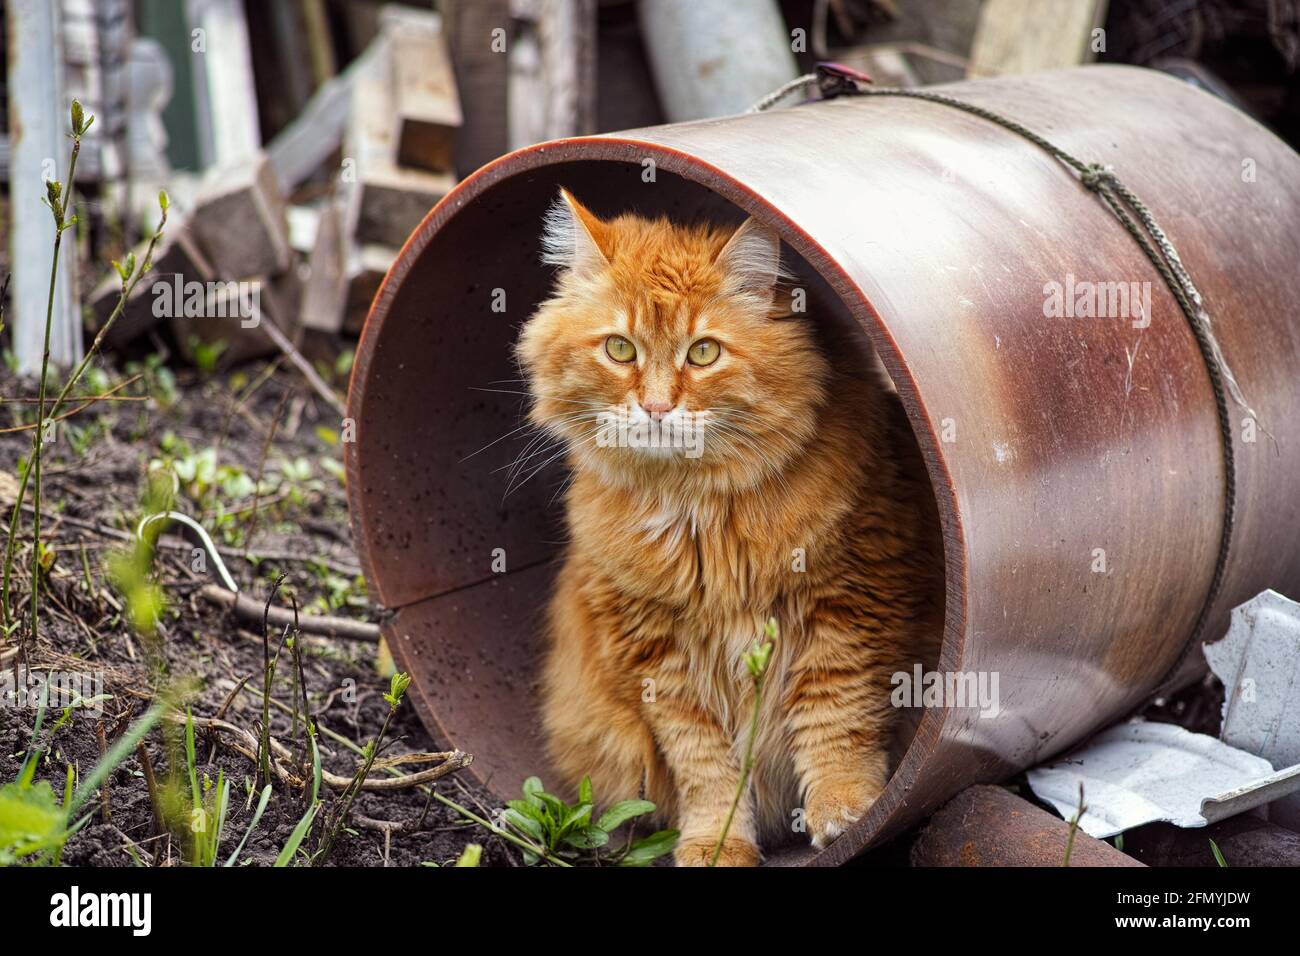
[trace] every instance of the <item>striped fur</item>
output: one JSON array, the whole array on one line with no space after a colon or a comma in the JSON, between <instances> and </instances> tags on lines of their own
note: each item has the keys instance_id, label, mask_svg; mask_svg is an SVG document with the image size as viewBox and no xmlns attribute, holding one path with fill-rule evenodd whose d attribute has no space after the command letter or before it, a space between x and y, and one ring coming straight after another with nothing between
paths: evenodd
<instances>
[{"instance_id":1,"label":"striped fur","mask_svg":"<svg viewBox=\"0 0 1300 956\"><path fill-rule=\"evenodd\" d=\"M543 678L544 724L553 762L572 785L589 773L602 800L646 795L683 834L675 858L681 865L706 864L736 789L753 696L742 657L772 615L780 624L759 731L755 778L731 828L721 862L736 866L758 863L760 847L800 830L818 846L832 840L869 807L887 781L889 749L900 718L889 702L891 673L934 663L942 626L942 558L933 499L896 398L878 373L864 374L819 345L808 316L779 316L785 297L755 294L757 278L770 287L780 268L776 235L752 220L743 226L744 249L728 248L733 229L682 226L625 215L602 222L564 193L570 224L599 251L599 268L560 269L555 292L524 326L517 352L533 396L530 420L564 443L573 477L566 500L569 541L549 615L550 647ZM697 459L596 445L592 412L652 398L704 416L703 454ZM706 369L687 364L686 348L704 336L722 343L722 357ZM603 351L608 335L624 335L637 346L637 361L619 365Z\"/></svg>"}]
</instances>

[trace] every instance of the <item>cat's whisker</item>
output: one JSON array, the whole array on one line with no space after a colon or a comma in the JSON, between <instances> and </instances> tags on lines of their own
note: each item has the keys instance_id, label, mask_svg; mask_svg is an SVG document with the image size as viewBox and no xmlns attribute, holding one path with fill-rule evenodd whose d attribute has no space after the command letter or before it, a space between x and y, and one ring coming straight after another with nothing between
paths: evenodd
<instances>
[{"instance_id":1,"label":"cat's whisker","mask_svg":"<svg viewBox=\"0 0 1300 956\"><path fill-rule=\"evenodd\" d=\"M530 437L518 456L507 465L497 469L493 473L507 468L507 482L513 481L527 456L539 447L548 447L548 443L560 440L548 431L539 427L536 433Z\"/></svg>"},{"instance_id":2,"label":"cat's whisker","mask_svg":"<svg viewBox=\"0 0 1300 956\"><path fill-rule=\"evenodd\" d=\"M751 422L765 427L769 425L769 421L758 415L745 410L731 407L720 407L712 410L725 419L733 419L739 421L750 423Z\"/></svg>"},{"instance_id":3,"label":"cat's whisker","mask_svg":"<svg viewBox=\"0 0 1300 956\"><path fill-rule=\"evenodd\" d=\"M525 477L512 486L507 488L503 500L511 493L520 489L530 480L542 471L550 464L569 452L571 450L568 443L562 443L562 447L533 468Z\"/></svg>"},{"instance_id":4,"label":"cat's whisker","mask_svg":"<svg viewBox=\"0 0 1300 956\"><path fill-rule=\"evenodd\" d=\"M540 428L540 426L533 422L527 421L522 424L498 437L482 447L460 459L461 463L492 447L498 443L525 430L532 428Z\"/></svg>"},{"instance_id":5,"label":"cat's whisker","mask_svg":"<svg viewBox=\"0 0 1300 956\"><path fill-rule=\"evenodd\" d=\"M549 447L538 448L531 451L539 444L535 438L515 460L508 465L504 465L494 470L494 474L508 467L513 469L522 464L529 459L548 451ZM571 443L567 439L552 435L546 434L541 437L565 444Z\"/></svg>"},{"instance_id":6,"label":"cat's whisker","mask_svg":"<svg viewBox=\"0 0 1300 956\"><path fill-rule=\"evenodd\" d=\"M493 470L494 474L503 470L507 470L507 484L511 484L530 457L548 451L553 447L551 442L558 442L562 444L562 440L544 431L531 439L518 456L509 463Z\"/></svg>"},{"instance_id":7,"label":"cat's whisker","mask_svg":"<svg viewBox=\"0 0 1300 956\"><path fill-rule=\"evenodd\" d=\"M561 455L567 451L595 441L597 436L595 432L576 443L570 439L557 437L544 432L540 437L544 441L548 439L559 442L560 447L557 452L550 444L539 447L537 438L530 442L518 458L511 463L503 500ZM548 454L550 455L524 477L519 477L525 467L534 467L529 460ZM574 420L580 420L584 418L596 418L596 416L585 413L574 413L568 417Z\"/></svg>"},{"instance_id":8,"label":"cat's whisker","mask_svg":"<svg viewBox=\"0 0 1300 956\"><path fill-rule=\"evenodd\" d=\"M570 488L576 479L579 473L577 468L572 468L548 503L548 507L554 504L556 500ZM598 436L594 434L571 449L577 454L583 455L588 447L597 442Z\"/></svg>"},{"instance_id":9,"label":"cat's whisker","mask_svg":"<svg viewBox=\"0 0 1300 956\"><path fill-rule=\"evenodd\" d=\"M473 452L463 457L460 461L463 462L492 447L503 440L529 429L543 430L543 425L530 421L525 422ZM583 412L578 412L555 419L549 420L548 424L552 422L560 424L571 417L580 417L589 413Z\"/></svg>"},{"instance_id":10,"label":"cat's whisker","mask_svg":"<svg viewBox=\"0 0 1300 956\"><path fill-rule=\"evenodd\" d=\"M583 400L567 398L563 396L524 390L514 390L490 388L471 386L470 390L478 391L495 394L515 395L528 398L541 399L589 407L608 407L608 403L589 400Z\"/></svg>"}]
</instances>

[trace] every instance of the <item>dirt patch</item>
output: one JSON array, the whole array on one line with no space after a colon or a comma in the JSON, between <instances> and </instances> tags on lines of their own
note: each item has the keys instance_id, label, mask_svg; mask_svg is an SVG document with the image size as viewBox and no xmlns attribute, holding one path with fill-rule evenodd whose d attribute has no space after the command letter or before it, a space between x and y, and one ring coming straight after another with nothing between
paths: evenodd
<instances>
[{"instance_id":1,"label":"dirt patch","mask_svg":"<svg viewBox=\"0 0 1300 956\"><path fill-rule=\"evenodd\" d=\"M154 640L129 623L131 603L109 568L129 550L151 475L166 474L175 491L175 508L197 518L212 534L242 592L262 602L276 577L285 574L279 604L293 594L303 612L378 621L379 610L368 604L348 533L337 416L292 374L256 365L220 375L183 374L179 382L157 361L99 372L79 391L97 395L135 373L141 376L118 395L131 401L99 402L61 425L45 456L42 539L53 552L37 637L29 646L31 667L99 675L109 695L99 715L77 709L54 731L60 712L51 709L40 738L45 755L37 775L61 793L69 764L85 775L133 720L145 712L156 688L166 688L199 716L217 716L254 733L260 722L263 651L260 625L242 622L202 598L200 588L217 581L211 561L169 529L159 545L149 580L160 584L166 602ZM482 865L517 865L520 852L419 789L362 793L327 865L404 866L454 861L470 841L483 845ZM304 636L300 644L309 703L319 725L322 766L340 776L352 776L361 758L337 738L363 745L375 736L387 715L390 665L374 643ZM156 825L143 762L133 754L108 779L105 805L64 847L63 863L89 866L178 865L187 861L184 831ZM220 770L231 783L230 809L219 857L224 860L242 837L258 801L255 762L235 750L228 735L201 730L196 733L197 775L215 781ZM270 804L239 858L240 865L272 864L304 812L307 796L277 783ZM30 745L35 708L0 707L0 780L14 780ZM424 731L407 702L398 709L381 756L449 749ZM296 687L286 651L273 688L272 735L290 746L295 738L290 708ZM488 819L497 809L494 798L461 773L435 782L436 791ZM145 741L152 773L161 782L178 770L189 793L183 754L156 729ZM31 512L24 513L13 591L14 614L22 619L29 608ZM31 432L0 433L0 481L17 473L19 460L31 454ZM29 404L0 405L0 428L33 420ZM35 384L11 380L6 397L35 395ZM0 484L0 503L7 521L14 489ZM0 647L9 671L15 663L12 643Z\"/></svg>"}]
</instances>

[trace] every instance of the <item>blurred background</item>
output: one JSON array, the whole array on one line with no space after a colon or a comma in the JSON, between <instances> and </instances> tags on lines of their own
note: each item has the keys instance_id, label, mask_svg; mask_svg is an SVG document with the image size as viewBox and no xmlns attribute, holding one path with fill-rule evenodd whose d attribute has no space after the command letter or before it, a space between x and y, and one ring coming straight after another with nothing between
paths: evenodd
<instances>
[{"instance_id":1,"label":"blurred background","mask_svg":"<svg viewBox=\"0 0 1300 956\"><path fill-rule=\"evenodd\" d=\"M409 232L458 179L506 151L546 139L736 113L825 59L869 73L879 84L914 86L1098 61L1160 68L1231 101L1295 145L1300 138L1300 0L496 0L448 0L384 4L362 0L6 0L5 119L0 159L9 188L2 209L10 327L1 341L10 370L32 372L39 364L48 269L41 254L52 230L39 181L64 175L67 104L77 97L96 118L79 159L77 259L61 278L53 337L55 363L69 365L114 305L118 284L107 266L151 233L159 187L169 189L174 209L156 270L199 280L257 280L262 313L308 356L331 359L341 339L357 335L377 285ZM148 284L143 283L106 343L110 350L226 365L278 350L266 329L233 327L217 302L186 315L155 316Z\"/></svg>"}]
</instances>

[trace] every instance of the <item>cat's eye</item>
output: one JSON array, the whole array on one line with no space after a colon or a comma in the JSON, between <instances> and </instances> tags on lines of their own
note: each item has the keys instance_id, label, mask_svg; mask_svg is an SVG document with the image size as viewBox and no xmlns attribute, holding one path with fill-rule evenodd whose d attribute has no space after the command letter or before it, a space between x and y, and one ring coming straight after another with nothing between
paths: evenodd
<instances>
[{"instance_id":1,"label":"cat's eye","mask_svg":"<svg viewBox=\"0 0 1300 956\"><path fill-rule=\"evenodd\" d=\"M699 340L692 344L688 352L688 362L698 367L707 367L716 362L721 353L721 345L715 340L707 338Z\"/></svg>"},{"instance_id":2,"label":"cat's eye","mask_svg":"<svg viewBox=\"0 0 1300 956\"><path fill-rule=\"evenodd\" d=\"M634 345L624 337L616 335L611 335L606 339L605 348L607 355L616 362L625 363L633 361L636 357L636 350Z\"/></svg>"}]
</instances>

